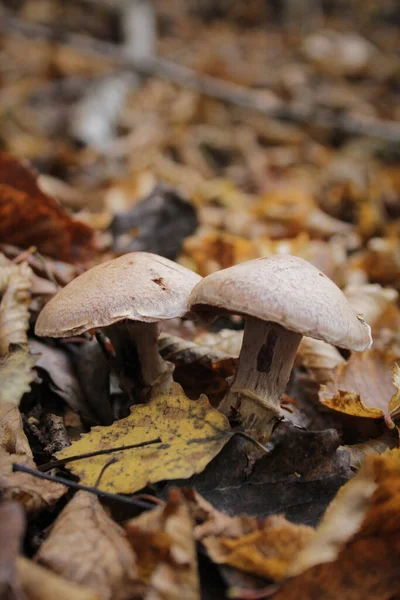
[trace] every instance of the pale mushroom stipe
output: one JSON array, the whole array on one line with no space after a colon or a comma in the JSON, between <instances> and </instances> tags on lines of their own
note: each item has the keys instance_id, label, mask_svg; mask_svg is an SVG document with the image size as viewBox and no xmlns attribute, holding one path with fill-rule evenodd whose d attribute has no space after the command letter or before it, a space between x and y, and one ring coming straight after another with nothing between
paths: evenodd
<instances>
[{"instance_id":1,"label":"pale mushroom stipe","mask_svg":"<svg viewBox=\"0 0 400 600\"><path fill-rule=\"evenodd\" d=\"M307 261L293 256L277 255L272 257L253 260L208 275L195 286L190 295L190 310L200 315L219 314L229 312L246 317L245 329L238 367L230 390L219 407L226 415L233 409L237 410L245 428L260 439L268 440L277 421L281 417L280 402L290 376L298 346L303 336L323 340L333 345L361 352L372 345L370 326L359 316L354 313L343 293L328 277Z\"/></svg>"},{"instance_id":2,"label":"pale mushroom stipe","mask_svg":"<svg viewBox=\"0 0 400 600\"><path fill-rule=\"evenodd\" d=\"M167 389L171 383L173 366L162 359L158 351L158 322L184 316L187 311L188 299L191 289L202 279L199 275L163 257L143 252L133 252L93 267L72 281L49 301L38 316L35 332L38 336L55 337L69 337L96 329L102 329L113 345L119 364L123 365L126 378L121 384L127 392L137 400L146 400L153 386L160 385L162 389Z\"/></svg>"}]
</instances>

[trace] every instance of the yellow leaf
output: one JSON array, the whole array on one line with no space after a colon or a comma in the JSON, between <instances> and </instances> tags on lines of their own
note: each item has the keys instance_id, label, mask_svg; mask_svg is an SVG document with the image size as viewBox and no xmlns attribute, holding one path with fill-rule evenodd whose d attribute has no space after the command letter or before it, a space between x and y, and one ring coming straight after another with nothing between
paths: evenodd
<instances>
[{"instance_id":1,"label":"yellow leaf","mask_svg":"<svg viewBox=\"0 0 400 600\"><path fill-rule=\"evenodd\" d=\"M148 484L170 479L187 478L202 471L206 466L219 452L231 436L227 418L211 407L205 395L196 401L189 400L184 394L182 388L175 382L169 392L153 396L147 404L137 405L131 408L131 414L108 427L95 427L78 441L57 454L58 458L63 459L73 456L110 448L128 446L148 441L160 437L161 443L101 455L69 463L67 467L87 485L95 485L99 475L111 456L117 461L113 464L109 465L102 475L99 487L103 490L121 493L132 493L141 489Z\"/></svg>"},{"instance_id":2,"label":"yellow leaf","mask_svg":"<svg viewBox=\"0 0 400 600\"><path fill-rule=\"evenodd\" d=\"M339 389L335 395L335 396L323 400L324 405L336 411L344 413L353 416L376 419L384 417L384 414L382 410L375 408L368 408L364 406L359 395L354 392L346 392Z\"/></svg>"}]
</instances>

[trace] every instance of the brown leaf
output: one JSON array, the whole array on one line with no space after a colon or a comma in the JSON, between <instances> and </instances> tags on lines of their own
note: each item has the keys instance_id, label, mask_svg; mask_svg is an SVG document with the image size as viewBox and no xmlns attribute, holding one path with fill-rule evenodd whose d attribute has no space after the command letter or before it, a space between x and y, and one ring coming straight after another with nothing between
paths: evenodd
<instances>
[{"instance_id":1,"label":"brown leaf","mask_svg":"<svg viewBox=\"0 0 400 600\"><path fill-rule=\"evenodd\" d=\"M338 366L335 370L332 380L322 387L319 393L319 399L326 406L334 410L351 415L375 419L388 414L390 401L396 390L393 381L392 371L397 357L390 353L375 349L371 349L361 353L354 353L347 363Z\"/></svg>"},{"instance_id":2,"label":"brown leaf","mask_svg":"<svg viewBox=\"0 0 400 600\"><path fill-rule=\"evenodd\" d=\"M43 253L58 259L72 262L88 260L93 254L94 248L92 230L87 226L71 218L54 199L43 192L37 184L37 175L29 166L12 156L1 152L0 157L0 238L3 242L25 248L34 245Z\"/></svg>"},{"instance_id":3,"label":"brown leaf","mask_svg":"<svg viewBox=\"0 0 400 600\"><path fill-rule=\"evenodd\" d=\"M226 394L229 388L226 378L234 374L236 366L236 360L222 352L208 348L178 337L160 333L158 344L160 353L164 359L175 364L174 379L181 384L189 398L197 399L202 393L206 395L212 404L216 406Z\"/></svg>"},{"instance_id":4,"label":"brown leaf","mask_svg":"<svg viewBox=\"0 0 400 600\"><path fill-rule=\"evenodd\" d=\"M383 454L386 450L398 447L399 442L398 437L394 436L391 432L387 431L385 434L377 438L366 441L358 444L348 445L341 447L348 451L350 455L350 464L353 469L359 469L368 455L376 455Z\"/></svg>"},{"instance_id":5,"label":"brown leaf","mask_svg":"<svg viewBox=\"0 0 400 600\"><path fill-rule=\"evenodd\" d=\"M296 359L296 365L306 368L309 375L312 379L318 383L325 383L330 380L334 370L339 365L345 363L344 359L335 347L323 341L307 337L303 337L300 343Z\"/></svg>"},{"instance_id":6,"label":"brown leaf","mask_svg":"<svg viewBox=\"0 0 400 600\"><path fill-rule=\"evenodd\" d=\"M85 586L97 592L99 598L118 600L132 597L133 591L138 585L134 554L125 538L123 530L107 515L96 496L87 492L79 491L61 513L52 527L49 537L41 546L36 556L37 561L68 580Z\"/></svg>"},{"instance_id":7,"label":"brown leaf","mask_svg":"<svg viewBox=\"0 0 400 600\"><path fill-rule=\"evenodd\" d=\"M236 538L228 537L206 537L203 542L211 559L216 563L228 565L249 573L278 581L284 578L287 570L294 558L310 541L315 533L314 529L310 527L291 523L282 516L270 516L251 533Z\"/></svg>"},{"instance_id":8,"label":"brown leaf","mask_svg":"<svg viewBox=\"0 0 400 600\"><path fill-rule=\"evenodd\" d=\"M16 502L4 501L0 503L0 521L1 525L0 530L0 598L6 598L6 592L16 588L16 576L15 561L22 545L25 528L25 516L23 510Z\"/></svg>"},{"instance_id":9,"label":"brown leaf","mask_svg":"<svg viewBox=\"0 0 400 600\"><path fill-rule=\"evenodd\" d=\"M22 348L10 353L0 360L0 406L5 403L18 406L24 393L29 392L30 388L30 383L35 379L36 375L32 368L35 363L35 359L26 348Z\"/></svg>"},{"instance_id":10,"label":"brown leaf","mask_svg":"<svg viewBox=\"0 0 400 600\"><path fill-rule=\"evenodd\" d=\"M146 600L200 600L200 592L197 565L196 549L193 532L193 524L188 506L180 491L171 490L168 503L162 507L158 507L129 521L125 525L129 541L137 557L137 561L140 577L148 586L148 591L145 596Z\"/></svg>"},{"instance_id":11,"label":"brown leaf","mask_svg":"<svg viewBox=\"0 0 400 600\"><path fill-rule=\"evenodd\" d=\"M22 345L27 343L27 330L29 326L29 309L32 271L26 262L22 262L14 271L10 273L5 291L0 304L0 356L5 356L7 353L11 344L18 344Z\"/></svg>"},{"instance_id":12,"label":"brown leaf","mask_svg":"<svg viewBox=\"0 0 400 600\"><path fill-rule=\"evenodd\" d=\"M194 490L187 489L182 492L189 505L194 520L198 523L194 530L195 540L200 541L209 536L220 536L236 538L244 535L253 531L257 528L257 518L246 515L232 517L218 510Z\"/></svg>"},{"instance_id":13,"label":"brown leaf","mask_svg":"<svg viewBox=\"0 0 400 600\"><path fill-rule=\"evenodd\" d=\"M16 565L19 584L29 600L100 600L101 596L88 588L76 584L61 577L25 558L21 556L17 558Z\"/></svg>"},{"instance_id":14,"label":"brown leaf","mask_svg":"<svg viewBox=\"0 0 400 600\"><path fill-rule=\"evenodd\" d=\"M53 482L41 480L29 474L18 472L13 472L13 463L22 464L30 468L36 468L28 441L23 430L22 421L18 407L12 404L0 404L0 493L4 498L18 501L30 513L36 513L42 510L51 508L67 490L65 486Z\"/></svg>"},{"instance_id":15,"label":"brown leaf","mask_svg":"<svg viewBox=\"0 0 400 600\"><path fill-rule=\"evenodd\" d=\"M23 430L22 418L18 407L12 403L0 403L0 449L12 454L18 454L25 455L31 458L33 457L31 449L27 438Z\"/></svg>"},{"instance_id":16,"label":"brown leaf","mask_svg":"<svg viewBox=\"0 0 400 600\"><path fill-rule=\"evenodd\" d=\"M67 492L67 488L63 485L54 482L41 480L32 475L20 472L13 472L13 463L20 464L34 469L37 467L32 459L26 455L16 454L10 454L0 449L0 492L4 498L18 501L25 509L29 514L34 515L42 511L51 509L63 495Z\"/></svg>"},{"instance_id":17,"label":"brown leaf","mask_svg":"<svg viewBox=\"0 0 400 600\"><path fill-rule=\"evenodd\" d=\"M274 600L294 600L299 598L333 600L344 598L348 600L388 600L400 590L400 572L398 568L400 557L400 451L396 449L379 456L369 456L359 473L343 487L328 509L326 514L309 546L302 551L292 564L290 571L292 577L274 597Z\"/></svg>"}]
</instances>

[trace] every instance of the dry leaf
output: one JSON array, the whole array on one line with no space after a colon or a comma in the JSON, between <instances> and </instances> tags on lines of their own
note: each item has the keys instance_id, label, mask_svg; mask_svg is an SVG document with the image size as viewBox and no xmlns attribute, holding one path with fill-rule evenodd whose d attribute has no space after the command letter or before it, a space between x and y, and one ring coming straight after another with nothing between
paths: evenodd
<instances>
[{"instance_id":1,"label":"dry leaf","mask_svg":"<svg viewBox=\"0 0 400 600\"><path fill-rule=\"evenodd\" d=\"M187 398L178 384L173 384L169 392L153 396L147 404L132 406L130 415L108 427L95 427L80 440L57 454L58 458L64 459L71 456L108 448L127 446L144 442L160 437L161 443L112 453L116 461L108 467L102 476L99 487L104 490L122 493L132 493L143 488L149 483L178 478L187 478L196 473L200 473L231 437L228 421L226 417L211 407L205 396L194 402ZM87 485L94 485L103 467L109 460L109 456L102 455L69 463L67 467Z\"/></svg>"},{"instance_id":2,"label":"dry leaf","mask_svg":"<svg viewBox=\"0 0 400 600\"><path fill-rule=\"evenodd\" d=\"M329 508L309 546L302 551L291 565L290 572L293 578L288 581L274 597L275 600L294 600L298 598L333 600L344 598L348 600L388 600L400 590L400 572L398 568L400 557L400 451L396 449L379 456L368 456L364 465L354 478L341 489Z\"/></svg>"},{"instance_id":3,"label":"dry leaf","mask_svg":"<svg viewBox=\"0 0 400 600\"><path fill-rule=\"evenodd\" d=\"M393 381L392 371L397 357L390 353L375 349L371 349L361 353L354 353L346 363L338 366L335 370L332 380L322 387L319 393L319 399L326 406L332 409L350 415L375 419L388 415L390 401L396 390Z\"/></svg>"},{"instance_id":4,"label":"dry leaf","mask_svg":"<svg viewBox=\"0 0 400 600\"><path fill-rule=\"evenodd\" d=\"M257 528L257 520L255 517L246 515L232 517L220 511L215 508L199 494L195 490L187 489L182 491L188 503L193 517L197 524L194 530L195 538L198 542L209 536L220 536L236 538L256 530Z\"/></svg>"},{"instance_id":5,"label":"dry leaf","mask_svg":"<svg viewBox=\"0 0 400 600\"><path fill-rule=\"evenodd\" d=\"M29 166L10 155L1 152L0 157L0 237L3 242L26 248L32 245L36 246L40 252L61 260L72 262L85 260L93 256L93 232L89 227L71 218L54 199L43 192L37 184L37 175Z\"/></svg>"},{"instance_id":6,"label":"dry leaf","mask_svg":"<svg viewBox=\"0 0 400 600\"><path fill-rule=\"evenodd\" d=\"M172 490L166 505L162 507L158 507L129 521L125 525L128 539L136 555L140 577L148 586L148 592L144 595L145 600L200 600L200 593L196 549L193 531L193 524L189 508L181 492L177 490Z\"/></svg>"},{"instance_id":7,"label":"dry leaf","mask_svg":"<svg viewBox=\"0 0 400 600\"><path fill-rule=\"evenodd\" d=\"M30 391L30 383L35 379L36 375L32 368L35 363L35 359L26 348L22 348L10 353L0 360L0 406L5 403L10 403L18 406L22 397L25 393Z\"/></svg>"},{"instance_id":8,"label":"dry leaf","mask_svg":"<svg viewBox=\"0 0 400 600\"><path fill-rule=\"evenodd\" d=\"M291 523L282 516L270 516L254 531L238 538L220 537L208 537L202 540L211 559L218 564L229 565L245 572L278 581L282 580L285 576L288 568L296 556L312 539L315 533L313 528L307 526Z\"/></svg>"},{"instance_id":9,"label":"dry leaf","mask_svg":"<svg viewBox=\"0 0 400 600\"><path fill-rule=\"evenodd\" d=\"M87 588L60 577L48 570L21 556L17 558L16 565L19 584L28 599L29 600L101 600L101 596Z\"/></svg>"},{"instance_id":10,"label":"dry leaf","mask_svg":"<svg viewBox=\"0 0 400 600\"><path fill-rule=\"evenodd\" d=\"M386 450L398 447L399 441L395 436L388 432L383 435L375 439L373 439L357 444L343 446L340 448L346 449L350 455L350 464L353 469L359 469L368 455L376 455L383 454Z\"/></svg>"},{"instance_id":11,"label":"dry leaf","mask_svg":"<svg viewBox=\"0 0 400 600\"><path fill-rule=\"evenodd\" d=\"M365 321L373 328L389 307L395 305L398 298L398 292L391 288L384 288L378 284L366 284L361 286L349 285L344 291L350 305L357 314L361 314Z\"/></svg>"},{"instance_id":12,"label":"dry leaf","mask_svg":"<svg viewBox=\"0 0 400 600\"><path fill-rule=\"evenodd\" d=\"M4 498L15 500L22 504L28 513L36 513L42 510L51 508L67 490L65 486L53 482L41 480L29 474L18 472L13 472L13 463L21 464L34 469L36 468L28 441L23 430L22 421L18 407L12 404L0 404L0 493Z\"/></svg>"},{"instance_id":13,"label":"dry leaf","mask_svg":"<svg viewBox=\"0 0 400 600\"><path fill-rule=\"evenodd\" d=\"M29 310L32 270L26 262L22 262L18 267L8 278L7 285L0 304L0 356L4 356L8 351L11 344L27 344L27 331L29 324Z\"/></svg>"},{"instance_id":14,"label":"dry leaf","mask_svg":"<svg viewBox=\"0 0 400 600\"><path fill-rule=\"evenodd\" d=\"M175 364L174 378L183 388L190 398L197 399L203 392L208 398L213 406L217 406L226 394L229 388L226 378L234 374L237 360L221 352L178 337L166 334L160 334L158 344L160 353L164 359Z\"/></svg>"},{"instance_id":15,"label":"dry leaf","mask_svg":"<svg viewBox=\"0 0 400 600\"><path fill-rule=\"evenodd\" d=\"M36 561L68 580L85 586L95 591L102 600L119 600L132 597L132 592L137 583L137 572L134 555L125 538L123 530L107 515L96 496L87 492L79 491L67 505L56 520L47 539L42 545L36 555Z\"/></svg>"},{"instance_id":16,"label":"dry leaf","mask_svg":"<svg viewBox=\"0 0 400 600\"><path fill-rule=\"evenodd\" d=\"M307 337L303 337L300 343L296 357L296 365L306 368L309 375L312 379L318 383L325 383L330 380L334 370L339 365L345 363L344 359L335 347L323 341Z\"/></svg>"},{"instance_id":17,"label":"dry leaf","mask_svg":"<svg viewBox=\"0 0 400 600\"><path fill-rule=\"evenodd\" d=\"M4 599L9 597L7 593L17 589L15 562L22 545L26 527L24 511L16 502L2 501L0 504L0 521L1 525L0 530L0 598Z\"/></svg>"},{"instance_id":18,"label":"dry leaf","mask_svg":"<svg viewBox=\"0 0 400 600\"><path fill-rule=\"evenodd\" d=\"M33 456L28 440L23 430L23 425L20 412L17 406L13 403L8 403L0 403L0 449L1 449L11 454L18 454L25 455L32 458Z\"/></svg>"}]
</instances>

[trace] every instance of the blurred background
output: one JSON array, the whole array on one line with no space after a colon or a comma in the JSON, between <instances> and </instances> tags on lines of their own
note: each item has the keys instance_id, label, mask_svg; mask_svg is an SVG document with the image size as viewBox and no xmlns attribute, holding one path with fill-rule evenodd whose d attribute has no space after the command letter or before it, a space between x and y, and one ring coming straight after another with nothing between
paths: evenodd
<instances>
[{"instance_id":1,"label":"blurred background","mask_svg":"<svg viewBox=\"0 0 400 600\"><path fill-rule=\"evenodd\" d=\"M0 149L28 161L40 172L39 187L78 219L95 230L98 252L93 261L133 250L151 251L172 258L204 275L245 260L279 252L299 255L317 265L342 287L352 283L377 282L400 290L400 109L399 2L395 0L167 0L2 0L0 7Z\"/></svg>"}]
</instances>

